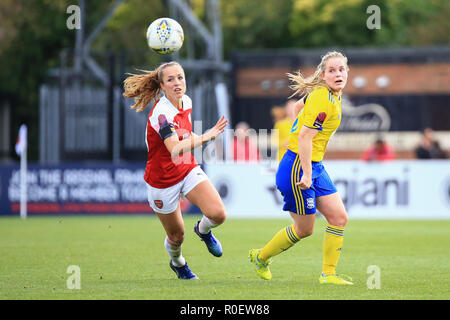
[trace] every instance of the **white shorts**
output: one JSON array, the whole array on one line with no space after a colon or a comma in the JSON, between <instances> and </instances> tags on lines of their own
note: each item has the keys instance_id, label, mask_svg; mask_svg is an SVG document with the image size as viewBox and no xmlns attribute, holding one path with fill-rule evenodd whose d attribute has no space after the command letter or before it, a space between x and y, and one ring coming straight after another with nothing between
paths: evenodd
<instances>
[{"instance_id":1,"label":"white shorts","mask_svg":"<svg viewBox=\"0 0 450 320\"><path fill-rule=\"evenodd\" d=\"M204 171L198 166L193 169L190 172L183 180L176 184L170 187L161 189L153 187L147 184L148 194L148 199L150 207L156 212L162 214L168 214L173 212L177 209L180 199L185 195L186 195L201 182L209 179Z\"/></svg>"}]
</instances>

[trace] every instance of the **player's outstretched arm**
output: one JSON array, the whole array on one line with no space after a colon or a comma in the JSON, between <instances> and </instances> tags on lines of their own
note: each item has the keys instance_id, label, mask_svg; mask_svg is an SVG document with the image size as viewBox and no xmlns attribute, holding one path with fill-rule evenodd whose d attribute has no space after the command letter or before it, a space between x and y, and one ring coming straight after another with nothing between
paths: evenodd
<instances>
[{"instance_id":1,"label":"player's outstretched arm","mask_svg":"<svg viewBox=\"0 0 450 320\"><path fill-rule=\"evenodd\" d=\"M181 156L183 153L191 151L205 143L215 139L223 132L228 122L223 115L214 126L203 134L199 136L192 133L191 138L180 141L177 135L173 135L165 139L164 142L168 151L169 151L172 157Z\"/></svg>"}]
</instances>

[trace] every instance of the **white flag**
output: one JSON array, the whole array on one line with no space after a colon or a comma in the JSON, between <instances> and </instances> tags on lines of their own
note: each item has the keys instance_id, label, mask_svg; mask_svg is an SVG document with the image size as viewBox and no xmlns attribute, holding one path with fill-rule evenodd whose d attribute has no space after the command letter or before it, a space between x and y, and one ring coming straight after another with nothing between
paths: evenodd
<instances>
[{"instance_id":1,"label":"white flag","mask_svg":"<svg viewBox=\"0 0 450 320\"><path fill-rule=\"evenodd\" d=\"M17 154L17 155L21 156L24 151L27 147L27 126L23 124L23 125L20 126L18 138L15 146L15 150Z\"/></svg>"}]
</instances>

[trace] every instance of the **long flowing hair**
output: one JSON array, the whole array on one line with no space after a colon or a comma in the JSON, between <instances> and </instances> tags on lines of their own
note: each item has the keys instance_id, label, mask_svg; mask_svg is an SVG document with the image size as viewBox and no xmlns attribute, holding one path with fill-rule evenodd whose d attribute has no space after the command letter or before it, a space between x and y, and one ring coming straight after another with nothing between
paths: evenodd
<instances>
[{"instance_id":1,"label":"long flowing hair","mask_svg":"<svg viewBox=\"0 0 450 320\"><path fill-rule=\"evenodd\" d=\"M154 70L149 71L147 70L137 70L144 73L142 74L134 74L128 73L129 77L124 80L124 91L123 96L127 98L134 98L135 104L130 107L136 110L136 112L141 112L148 106L150 102L155 102L160 97L161 93L162 73L165 68L177 65L181 67L180 63L173 61L162 64Z\"/></svg>"},{"instance_id":2,"label":"long flowing hair","mask_svg":"<svg viewBox=\"0 0 450 320\"><path fill-rule=\"evenodd\" d=\"M347 71L349 70L348 65L348 60L346 56L339 52L335 51L330 51L322 57L320 64L317 67L313 75L309 77L305 78L300 71L294 74L288 73L287 75L289 80L294 83L288 87L294 91L294 92L290 97L297 95L302 96L311 93L314 89L318 87L323 86L327 87L326 82L320 77L325 71L326 63L329 59L338 57L343 59L345 63Z\"/></svg>"}]
</instances>

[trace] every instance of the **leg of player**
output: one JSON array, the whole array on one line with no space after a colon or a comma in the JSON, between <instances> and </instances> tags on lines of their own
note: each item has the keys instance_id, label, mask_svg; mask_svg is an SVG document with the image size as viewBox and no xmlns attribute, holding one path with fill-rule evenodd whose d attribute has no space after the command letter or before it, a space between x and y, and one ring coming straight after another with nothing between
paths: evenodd
<instances>
[{"instance_id":1,"label":"leg of player","mask_svg":"<svg viewBox=\"0 0 450 320\"><path fill-rule=\"evenodd\" d=\"M180 205L178 205L177 209L173 212L169 214L156 213L166 232L166 236L164 244L166 250L170 258L170 266L180 279L199 279L189 268L181 251L181 247L184 240L184 223L181 212Z\"/></svg>"},{"instance_id":2,"label":"leg of player","mask_svg":"<svg viewBox=\"0 0 450 320\"><path fill-rule=\"evenodd\" d=\"M307 237L313 233L315 218L315 214L305 215L300 215L290 212L291 217L294 221L294 223L280 230L260 251L259 256L259 260L263 262L267 261L270 258L275 256L291 247L301 239Z\"/></svg>"},{"instance_id":3,"label":"leg of player","mask_svg":"<svg viewBox=\"0 0 450 320\"><path fill-rule=\"evenodd\" d=\"M324 216L327 220L328 224L325 232L323 248L323 265L322 274L319 279L320 283L325 283L349 285L354 284L351 282L341 278L336 275L336 269L340 255L342 250L344 230L348 220L348 216L344 205L338 193L336 192L331 194L317 197L317 208Z\"/></svg>"},{"instance_id":4,"label":"leg of player","mask_svg":"<svg viewBox=\"0 0 450 320\"><path fill-rule=\"evenodd\" d=\"M208 179L197 184L186 196L189 201L198 207L199 207L203 215L202 219L198 221L194 228L195 232L206 245L209 252L216 257L222 256L223 250L220 242L212 235L211 229L216 227L224 222L226 218L226 214L225 207L216 189Z\"/></svg>"},{"instance_id":5,"label":"leg of player","mask_svg":"<svg viewBox=\"0 0 450 320\"><path fill-rule=\"evenodd\" d=\"M290 214L294 221L294 223L278 231L274 236L263 248L250 250L249 255L250 261L256 265L258 276L266 280L270 280L272 276L268 266L271 262L271 258L287 250L296 244L301 239L307 237L313 233L315 220L315 214L301 215L290 212Z\"/></svg>"}]
</instances>

